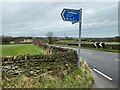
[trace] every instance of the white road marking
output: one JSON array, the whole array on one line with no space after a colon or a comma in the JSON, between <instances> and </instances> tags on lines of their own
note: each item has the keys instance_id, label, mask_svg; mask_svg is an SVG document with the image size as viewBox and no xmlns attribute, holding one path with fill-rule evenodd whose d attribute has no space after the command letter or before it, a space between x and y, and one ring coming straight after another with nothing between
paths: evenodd
<instances>
[{"instance_id":1,"label":"white road marking","mask_svg":"<svg viewBox=\"0 0 120 90\"><path fill-rule=\"evenodd\" d=\"M116 61L120 61L119 59L113 59Z\"/></svg>"},{"instance_id":2,"label":"white road marking","mask_svg":"<svg viewBox=\"0 0 120 90\"><path fill-rule=\"evenodd\" d=\"M96 69L92 69L101 75L109 80L113 80L113 79L101 72Z\"/></svg>"}]
</instances>

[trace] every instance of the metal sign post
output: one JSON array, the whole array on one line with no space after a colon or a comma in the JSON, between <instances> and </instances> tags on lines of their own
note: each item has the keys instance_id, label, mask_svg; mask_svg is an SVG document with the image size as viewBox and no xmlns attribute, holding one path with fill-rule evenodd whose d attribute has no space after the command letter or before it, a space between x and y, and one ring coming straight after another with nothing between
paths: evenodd
<instances>
[{"instance_id":1,"label":"metal sign post","mask_svg":"<svg viewBox=\"0 0 120 90\"><path fill-rule=\"evenodd\" d=\"M64 21L68 21L72 22L72 24L79 22L79 35L78 48L78 57L77 66L80 67L80 54L81 40L81 30L82 16L82 9L78 10L72 9L63 9L62 14L61 12L61 16Z\"/></svg>"},{"instance_id":2,"label":"metal sign post","mask_svg":"<svg viewBox=\"0 0 120 90\"><path fill-rule=\"evenodd\" d=\"M80 58L81 60L80 55L81 41L81 28L82 18L81 18L82 16L82 9L80 9L80 16L79 16L81 19L79 21L79 34L78 47L78 59L77 66L80 67Z\"/></svg>"}]
</instances>

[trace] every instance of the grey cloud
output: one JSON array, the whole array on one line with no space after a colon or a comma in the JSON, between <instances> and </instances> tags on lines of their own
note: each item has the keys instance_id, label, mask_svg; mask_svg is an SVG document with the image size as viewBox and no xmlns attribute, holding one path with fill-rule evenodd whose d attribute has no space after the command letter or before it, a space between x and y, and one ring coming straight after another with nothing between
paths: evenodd
<instances>
[{"instance_id":1,"label":"grey cloud","mask_svg":"<svg viewBox=\"0 0 120 90\"><path fill-rule=\"evenodd\" d=\"M4 2L2 8L3 21L2 24L3 30L2 30L4 35L13 35L17 36L22 35L45 36L46 33L50 31L54 32L56 36L64 36L64 33L69 36L76 36L77 33L78 35L78 24L76 24L72 25L71 22L64 22L61 17L60 14L63 8L75 8L77 9L82 8L83 10L83 18L82 35L83 37L88 35L89 37L93 37L93 35L95 35L94 37L103 37L107 36L108 30L110 30L109 35L111 36L115 36L117 32L117 21L118 17L117 10L117 3L69 3L56 3L48 2L44 3L40 2L39 3L35 2L13 3L8 3Z\"/></svg>"}]
</instances>

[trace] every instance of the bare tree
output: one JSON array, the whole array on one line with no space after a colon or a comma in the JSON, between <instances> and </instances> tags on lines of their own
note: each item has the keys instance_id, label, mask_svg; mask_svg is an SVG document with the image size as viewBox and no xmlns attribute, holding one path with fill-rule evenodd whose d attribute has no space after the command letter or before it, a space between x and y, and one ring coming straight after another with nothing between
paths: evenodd
<instances>
[{"instance_id":1,"label":"bare tree","mask_svg":"<svg viewBox=\"0 0 120 90\"><path fill-rule=\"evenodd\" d=\"M48 39L48 44L52 44L54 34L52 33L54 32L48 32L46 35Z\"/></svg>"}]
</instances>

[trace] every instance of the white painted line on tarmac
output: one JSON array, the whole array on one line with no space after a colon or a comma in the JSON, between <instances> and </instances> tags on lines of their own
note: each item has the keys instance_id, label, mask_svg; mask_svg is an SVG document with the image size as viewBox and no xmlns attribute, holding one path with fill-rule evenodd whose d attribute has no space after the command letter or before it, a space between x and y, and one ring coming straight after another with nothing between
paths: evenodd
<instances>
[{"instance_id":1,"label":"white painted line on tarmac","mask_svg":"<svg viewBox=\"0 0 120 90\"><path fill-rule=\"evenodd\" d=\"M96 69L92 69L101 75L109 80L113 80L113 79L103 73Z\"/></svg>"},{"instance_id":2,"label":"white painted line on tarmac","mask_svg":"<svg viewBox=\"0 0 120 90\"><path fill-rule=\"evenodd\" d=\"M116 61L120 61L119 59L113 59Z\"/></svg>"}]
</instances>

